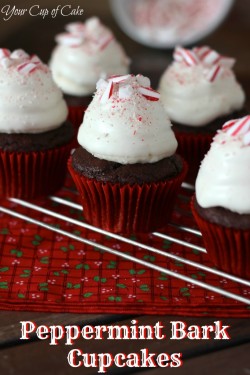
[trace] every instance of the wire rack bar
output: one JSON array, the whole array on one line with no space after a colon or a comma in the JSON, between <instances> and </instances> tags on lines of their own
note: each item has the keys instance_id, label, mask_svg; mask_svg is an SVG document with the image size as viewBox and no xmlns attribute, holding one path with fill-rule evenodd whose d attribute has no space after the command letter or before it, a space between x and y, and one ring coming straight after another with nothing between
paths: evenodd
<instances>
[{"instance_id":1,"label":"wire rack bar","mask_svg":"<svg viewBox=\"0 0 250 375\"><path fill-rule=\"evenodd\" d=\"M203 270L231 280L242 284L250 287L250 282L248 281L221 271L208 267L196 262L188 260L182 257L180 257L166 251L160 250L137 241L109 232L78 220L72 218L42 207L23 200L13 198L9 201L45 214L73 224L91 230L100 234L107 235L110 237L128 244L139 247L143 249L162 256L167 257L176 261L184 263L191 266L196 267ZM171 240L174 237L166 236L163 234L157 232L156 234L162 238L166 238ZM61 203L67 203L67 206L71 206L71 202L60 198ZM182 240L182 244L186 246L190 244ZM51 197L51 200L55 201L54 197ZM58 203L58 198L56 200Z\"/></svg>"},{"instance_id":2,"label":"wire rack bar","mask_svg":"<svg viewBox=\"0 0 250 375\"><path fill-rule=\"evenodd\" d=\"M188 282L205 289L246 304L250 304L250 299L227 291L209 284L169 270L165 268L134 257L119 251L115 250L103 245L81 237L61 229L57 228L38 220L34 219L34 218L6 208L4 207L0 207L0 211L4 213L52 231L68 237L75 240L94 247L112 254L134 262L172 277ZM250 282L199 264L160 250L151 247L136 241L114 234L92 226L69 217L30 203L22 200L12 198L11 201L15 203L31 209L60 219L86 228L105 235L109 235L111 237L124 242L153 252L199 268L245 285L250 287ZM66 204L77 209L82 209L77 204L59 198L61 204ZM58 198L52 197L51 199L58 202Z\"/></svg>"}]
</instances>

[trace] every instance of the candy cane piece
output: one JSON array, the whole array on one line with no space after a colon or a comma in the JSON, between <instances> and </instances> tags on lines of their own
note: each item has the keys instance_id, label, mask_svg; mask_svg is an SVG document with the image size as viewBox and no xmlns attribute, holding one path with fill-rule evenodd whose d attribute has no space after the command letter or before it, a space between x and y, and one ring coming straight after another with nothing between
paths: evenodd
<instances>
[{"instance_id":1,"label":"candy cane piece","mask_svg":"<svg viewBox=\"0 0 250 375\"><path fill-rule=\"evenodd\" d=\"M113 93L114 87L114 83L111 81L109 81L109 82L106 89L105 90L102 96L101 101L102 104L107 102L112 95Z\"/></svg>"},{"instance_id":2,"label":"candy cane piece","mask_svg":"<svg viewBox=\"0 0 250 375\"><path fill-rule=\"evenodd\" d=\"M236 121L232 126L227 129L227 134L234 136L245 134L250 130L250 116L246 116Z\"/></svg>"},{"instance_id":3,"label":"candy cane piece","mask_svg":"<svg viewBox=\"0 0 250 375\"><path fill-rule=\"evenodd\" d=\"M68 33L60 33L62 34L58 34L55 39L57 43L67 46L74 47L74 46L78 46L82 44L84 40L84 37L81 35L75 35Z\"/></svg>"},{"instance_id":4,"label":"candy cane piece","mask_svg":"<svg viewBox=\"0 0 250 375\"><path fill-rule=\"evenodd\" d=\"M220 56L219 63L221 65L225 67L230 69L233 68L234 65L236 61L234 58L232 58L224 56Z\"/></svg>"},{"instance_id":5,"label":"candy cane piece","mask_svg":"<svg viewBox=\"0 0 250 375\"><path fill-rule=\"evenodd\" d=\"M203 53L203 54L200 58L203 63L208 65L212 65L217 64L220 60L220 56L216 51L209 49L211 50L207 50L207 52Z\"/></svg>"},{"instance_id":6,"label":"candy cane piece","mask_svg":"<svg viewBox=\"0 0 250 375\"><path fill-rule=\"evenodd\" d=\"M6 57L4 59L3 57L0 61L0 63L4 68L8 68L13 65L13 62L10 58Z\"/></svg>"},{"instance_id":7,"label":"candy cane piece","mask_svg":"<svg viewBox=\"0 0 250 375\"><path fill-rule=\"evenodd\" d=\"M73 22L68 24L67 24L65 28L69 33L84 33L86 29L86 27L84 23L80 22Z\"/></svg>"},{"instance_id":8,"label":"candy cane piece","mask_svg":"<svg viewBox=\"0 0 250 375\"><path fill-rule=\"evenodd\" d=\"M228 131L226 130L228 129L234 125L238 120L236 119L232 119L234 120L230 120L225 123L222 127L223 132L224 131Z\"/></svg>"},{"instance_id":9,"label":"candy cane piece","mask_svg":"<svg viewBox=\"0 0 250 375\"><path fill-rule=\"evenodd\" d=\"M115 36L111 35L105 39L101 40L100 46L100 50L104 50L114 39L114 37Z\"/></svg>"},{"instance_id":10,"label":"candy cane piece","mask_svg":"<svg viewBox=\"0 0 250 375\"><path fill-rule=\"evenodd\" d=\"M9 57L11 53L8 49L2 48L0 48L0 59L4 58Z\"/></svg>"},{"instance_id":11,"label":"candy cane piece","mask_svg":"<svg viewBox=\"0 0 250 375\"><path fill-rule=\"evenodd\" d=\"M25 59L29 58L29 56L25 51L21 49L16 49L18 50L14 50L11 54L10 57L14 59Z\"/></svg>"},{"instance_id":12,"label":"candy cane piece","mask_svg":"<svg viewBox=\"0 0 250 375\"><path fill-rule=\"evenodd\" d=\"M139 87L138 91L148 100L153 101L158 101L160 97L160 94L156 91L149 87Z\"/></svg>"},{"instance_id":13,"label":"candy cane piece","mask_svg":"<svg viewBox=\"0 0 250 375\"><path fill-rule=\"evenodd\" d=\"M31 55L29 61L30 62L35 63L33 64L37 64L42 63L42 62L38 56L36 55Z\"/></svg>"},{"instance_id":14,"label":"candy cane piece","mask_svg":"<svg viewBox=\"0 0 250 375\"><path fill-rule=\"evenodd\" d=\"M202 60L203 56L207 54L210 50L211 51L210 47L206 46L200 46L202 47L197 47L193 48L194 53L198 56L198 58Z\"/></svg>"},{"instance_id":15,"label":"candy cane piece","mask_svg":"<svg viewBox=\"0 0 250 375\"><path fill-rule=\"evenodd\" d=\"M199 62L199 60L194 51L188 50L181 47L177 47L175 50L174 55L174 59L179 62L183 61L189 66L197 65Z\"/></svg>"},{"instance_id":16,"label":"candy cane piece","mask_svg":"<svg viewBox=\"0 0 250 375\"><path fill-rule=\"evenodd\" d=\"M220 75L221 77L222 71L223 73L223 68L219 65L214 65L210 70L207 75L206 77L208 81L212 82L216 80Z\"/></svg>"},{"instance_id":17,"label":"candy cane piece","mask_svg":"<svg viewBox=\"0 0 250 375\"><path fill-rule=\"evenodd\" d=\"M22 74L24 75L27 74L32 73L36 68L37 70L37 64L32 63L28 62L21 64L17 66L17 70Z\"/></svg>"},{"instance_id":18,"label":"candy cane piece","mask_svg":"<svg viewBox=\"0 0 250 375\"><path fill-rule=\"evenodd\" d=\"M96 88L97 90L102 89L106 89L108 85L107 81L105 79L101 78L97 81L96 86Z\"/></svg>"},{"instance_id":19,"label":"candy cane piece","mask_svg":"<svg viewBox=\"0 0 250 375\"><path fill-rule=\"evenodd\" d=\"M125 81L133 76L132 74L128 74L126 75L118 75L109 77L109 79L108 80L113 82L116 83L125 82Z\"/></svg>"}]
</instances>

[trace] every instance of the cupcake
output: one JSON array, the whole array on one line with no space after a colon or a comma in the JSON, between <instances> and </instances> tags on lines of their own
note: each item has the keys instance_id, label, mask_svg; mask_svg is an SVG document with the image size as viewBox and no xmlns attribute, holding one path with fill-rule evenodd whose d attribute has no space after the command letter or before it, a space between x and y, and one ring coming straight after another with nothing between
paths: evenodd
<instances>
[{"instance_id":1,"label":"cupcake","mask_svg":"<svg viewBox=\"0 0 250 375\"><path fill-rule=\"evenodd\" d=\"M62 90L69 107L69 115L72 122L78 127L82 121L84 111L91 100L93 92L95 91L96 83L100 77L113 74L124 74L128 73L129 67L129 60L120 44L116 40L112 32L107 27L102 24L98 18L94 17L89 19L84 23L80 22L76 22L66 25L66 32L56 36L57 45L52 53L50 64L54 80Z\"/></svg>"},{"instance_id":2,"label":"cupcake","mask_svg":"<svg viewBox=\"0 0 250 375\"><path fill-rule=\"evenodd\" d=\"M216 135L209 151L201 165L196 182L196 192L192 202L192 211L203 236L204 241L208 254L213 262L221 269L227 272L246 278L250 278L250 115L240 119L227 122L220 131Z\"/></svg>"},{"instance_id":3,"label":"cupcake","mask_svg":"<svg viewBox=\"0 0 250 375\"><path fill-rule=\"evenodd\" d=\"M0 49L0 197L32 198L53 193L62 185L67 169L67 159L70 153L73 136L73 127L67 120L68 110L61 91L54 82L49 68L35 55L30 56L21 49L11 52L6 49Z\"/></svg>"},{"instance_id":4,"label":"cupcake","mask_svg":"<svg viewBox=\"0 0 250 375\"><path fill-rule=\"evenodd\" d=\"M176 195L187 171L186 163L176 153L177 143L167 115L159 99L160 95L150 87L150 80L142 75L113 76L107 80L102 79L98 81L95 95L86 112L78 133L78 140L80 147L76 149L69 161L68 166L81 198L85 217L88 222L104 229L117 233L148 232L166 225L171 215Z\"/></svg>"},{"instance_id":5,"label":"cupcake","mask_svg":"<svg viewBox=\"0 0 250 375\"><path fill-rule=\"evenodd\" d=\"M174 50L174 61L166 70L163 74L160 81L159 88L161 95L161 99L172 122L178 143L178 153L185 157L189 165L189 171L188 180L193 181L197 174L201 160L209 149L211 141L217 130L221 128L226 121L246 115L246 111L243 108L245 99L245 95L232 70L235 60L231 58L222 56L208 47L197 47L190 50L179 47Z\"/></svg>"}]
</instances>

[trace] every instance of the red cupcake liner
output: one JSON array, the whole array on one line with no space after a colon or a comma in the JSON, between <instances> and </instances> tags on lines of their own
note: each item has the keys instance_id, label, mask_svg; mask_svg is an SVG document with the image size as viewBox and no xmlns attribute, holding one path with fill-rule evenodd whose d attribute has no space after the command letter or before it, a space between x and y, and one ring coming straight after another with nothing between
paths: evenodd
<instances>
[{"instance_id":1,"label":"red cupcake liner","mask_svg":"<svg viewBox=\"0 0 250 375\"><path fill-rule=\"evenodd\" d=\"M178 144L177 153L183 157L187 162L189 166L188 173L186 179L187 182L194 183L197 176L201 161L202 161L205 155L208 151L210 149L210 145L215 134L207 134L187 133L178 131L174 129L175 134Z\"/></svg>"},{"instance_id":2,"label":"red cupcake liner","mask_svg":"<svg viewBox=\"0 0 250 375\"><path fill-rule=\"evenodd\" d=\"M80 194L86 220L93 225L115 233L133 233L148 232L165 226L168 222L172 213L175 201L179 188L185 177L187 172L187 165L183 160L183 170L178 176L170 180L148 184L146 183L142 185L136 184L131 185L127 184L123 185L119 184L105 183L94 180L81 175L73 170L71 157L68 162L68 168L71 175Z\"/></svg>"},{"instance_id":3,"label":"red cupcake liner","mask_svg":"<svg viewBox=\"0 0 250 375\"><path fill-rule=\"evenodd\" d=\"M50 150L30 152L18 152L0 151L0 198L11 197L26 199L31 199L51 194L58 190L63 185L67 170L67 162L72 146L72 142L67 144Z\"/></svg>"},{"instance_id":4,"label":"red cupcake liner","mask_svg":"<svg viewBox=\"0 0 250 375\"><path fill-rule=\"evenodd\" d=\"M191 201L191 207L193 215L202 234L206 250L213 263L220 269L226 272L248 279L250 278L250 230L242 230L225 227L208 221L201 217L197 212L194 205L194 196Z\"/></svg>"}]
</instances>

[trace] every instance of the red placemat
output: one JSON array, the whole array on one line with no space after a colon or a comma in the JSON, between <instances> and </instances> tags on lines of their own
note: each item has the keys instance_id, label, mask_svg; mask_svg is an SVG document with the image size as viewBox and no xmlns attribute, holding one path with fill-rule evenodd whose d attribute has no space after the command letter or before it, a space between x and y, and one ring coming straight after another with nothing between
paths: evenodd
<instances>
[{"instance_id":1,"label":"red placemat","mask_svg":"<svg viewBox=\"0 0 250 375\"><path fill-rule=\"evenodd\" d=\"M186 282L142 266L138 264L100 250L94 246L89 246L67 237L0 212L0 310L22 310L52 312L152 314L170 314L190 316L250 317L249 306ZM33 211L9 201L1 201L2 206L34 218L38 220L95 242L132 255L138 258L186 275L195 280L199 280L228 291L246 297L250 297L250 288L216 275L174 260L150 252L139 247L124 243L111 238L47 215ZM149 234L130 237L133 239L158 249L167 251L187 259L213 267L206 254ZM179 197L173 217L173 222L196 228L189 208L190 192L183 190ZM49 199L43 199L34 203L75 219L84 220L81 211L54 202ZM202 239L190 233L186 233L169 226L162 233L170 233L174 237L203 246ZM77 194L73 189L72 181L69 177L63 189L57 195L67 200L79 203Z\"/></svg>"}]
</instances>

